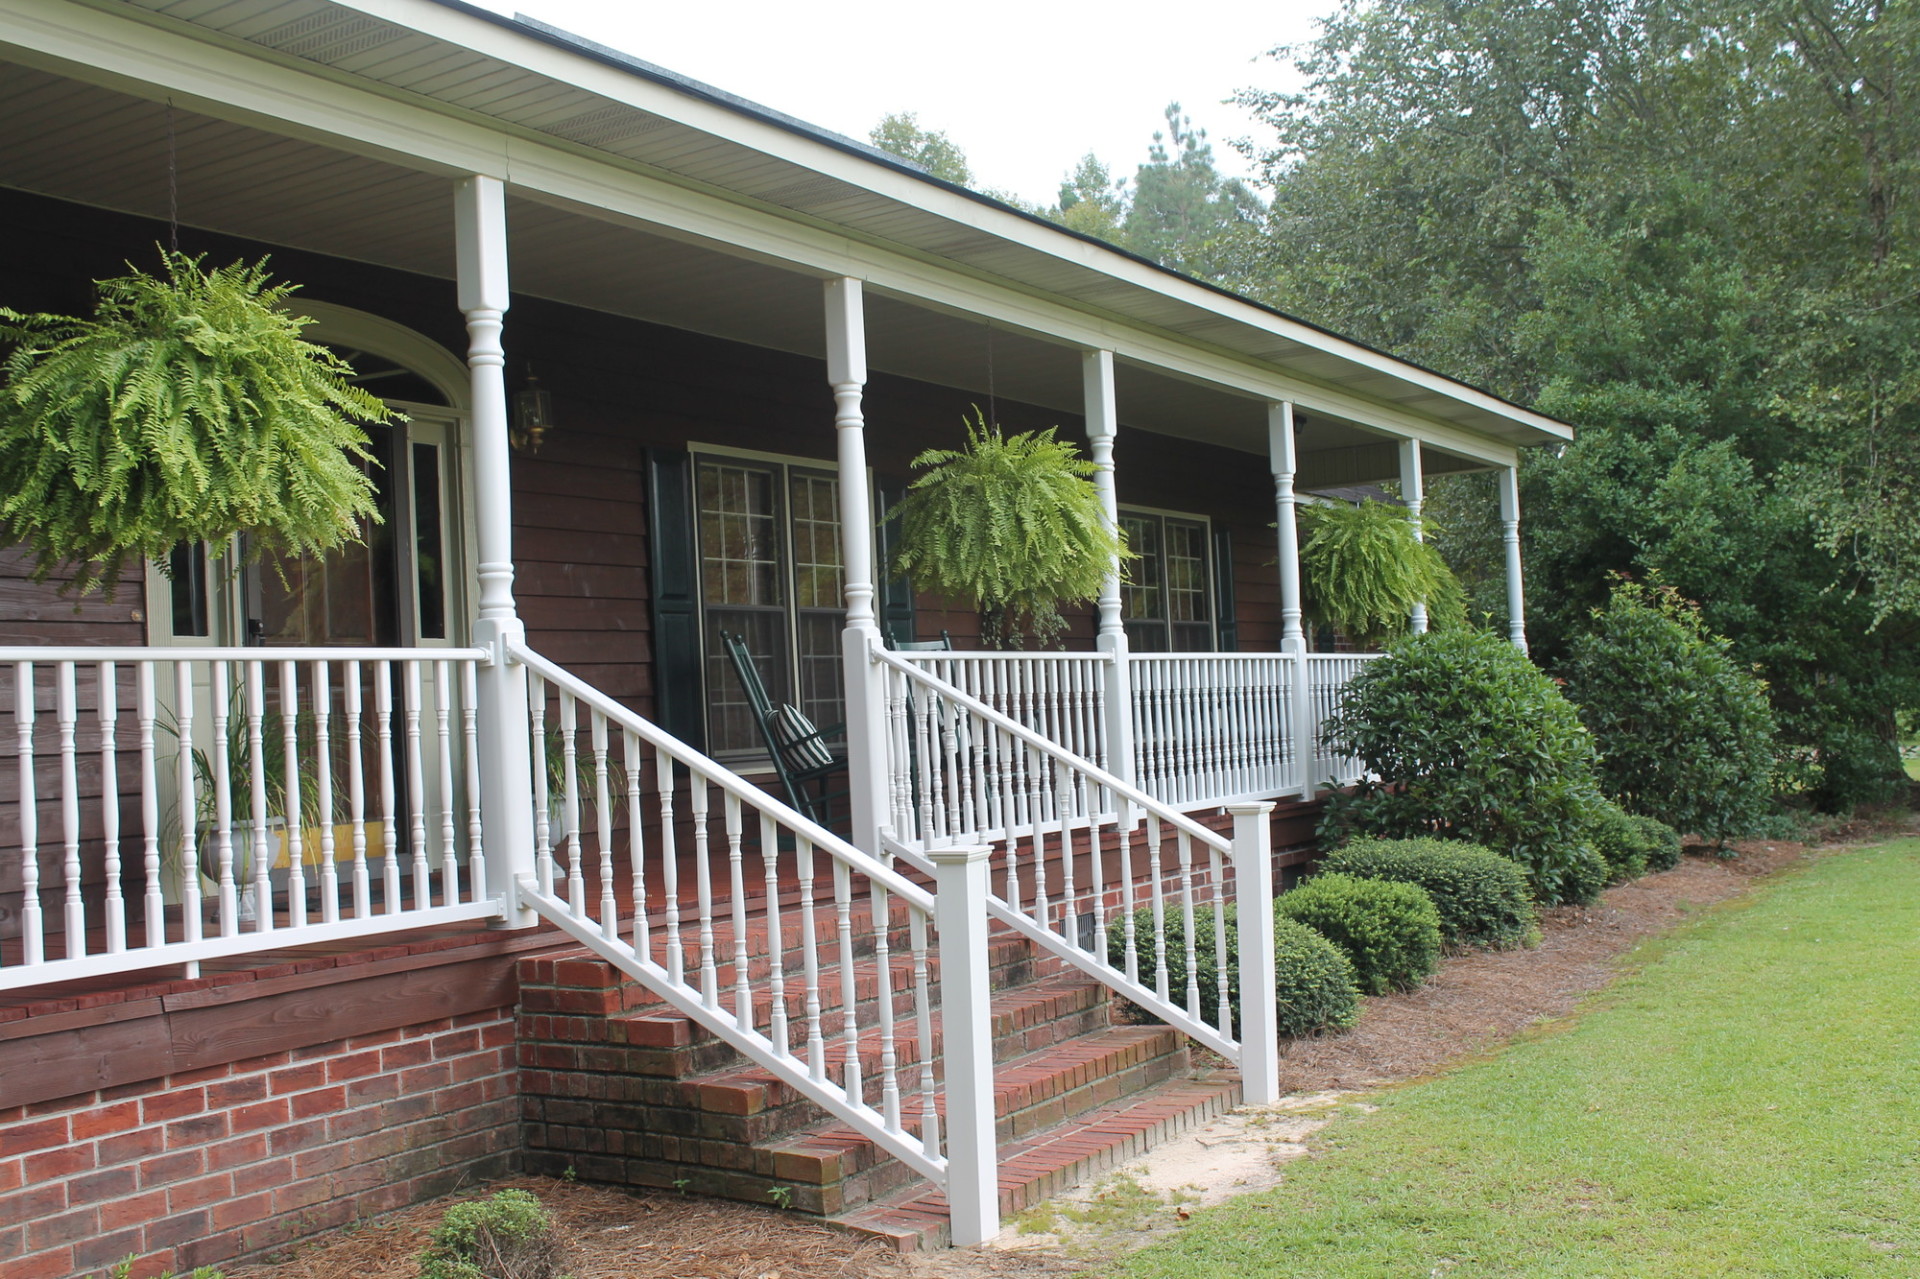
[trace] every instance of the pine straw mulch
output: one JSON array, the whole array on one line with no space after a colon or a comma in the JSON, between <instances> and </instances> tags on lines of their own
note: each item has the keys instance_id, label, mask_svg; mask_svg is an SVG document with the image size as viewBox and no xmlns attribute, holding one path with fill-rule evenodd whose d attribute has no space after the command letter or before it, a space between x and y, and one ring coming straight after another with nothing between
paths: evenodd
<instances>
[{"instance_id":1,"label":"pine straw mulch","mask_svg":"<svg viewBox=\"0 0 1920 1279\"><path fill-rule=\"evenodd\" d=\"M1426 984L1413 992L1366 999L1357 1028L1343 1034L1294 1042L1281 1061L1282 1089L1304 1093L1369 1087L1421 1078L1497 1044L1537 1022L1570 1013L1584 996L1606 985L1617 972L1617 958L1645 938L1666 931L1692 912L1743 893L1753 880L1804 859L1809 845L1778 840L1736 844L1737 857L1726 860L1695 846L1676 868L1607 891L1595 907L1560 907L1544 914L1538 948L1452 955ZM574 1279L840 1279L851 1276L1044 1274L1078 1267L1067 1258L974 1251L908 1263L872 1243L771 1208L522 1177L487 1187L485 1192L515 1186L536 1192L553 1213L569 1247L567 1272ZM415 1258L449 1203L485 1193L479 1190L407 1209L324 1237L277 1263L229 1270L230 1279L416 1279ZM1837 825L1819 833L1824 843L1856 842L1914 833L1914 818L1903 813Z\"/></svg>"}]
</instances>

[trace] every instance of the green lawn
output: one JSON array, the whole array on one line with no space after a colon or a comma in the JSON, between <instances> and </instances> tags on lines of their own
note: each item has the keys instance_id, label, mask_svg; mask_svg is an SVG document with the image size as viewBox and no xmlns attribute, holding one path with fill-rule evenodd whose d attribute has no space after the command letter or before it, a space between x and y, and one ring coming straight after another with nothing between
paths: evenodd
<instances>
[{"instance_id":1,"label":"green lawn","mask_svg":"<svg viewBox=\"0 0 1920 1279\"><path fill-rule=\"evenodd\" d=\"M1536 1035L1439 1079L1377 1095L1378 1112L1340 1117L1279 1188L1204 1212L1170 1241L1135 1255L1117 1272L1130 1276L1421 1276L1920 1276L1920 839L1823 858L1643 949L1639 966L1565 1029Z\"/></svg>"}]
</instances>

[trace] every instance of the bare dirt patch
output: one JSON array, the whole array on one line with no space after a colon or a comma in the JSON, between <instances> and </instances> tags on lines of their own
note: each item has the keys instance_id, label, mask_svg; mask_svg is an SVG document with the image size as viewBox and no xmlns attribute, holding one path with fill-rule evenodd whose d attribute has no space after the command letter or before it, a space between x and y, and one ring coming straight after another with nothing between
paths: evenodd
<instances>
[{"instance_id":1,"label":"bare dirt patch","mask_svg":"<svg viewBox=\"0 0 1920 1279\"><path fill-rule=\"evenodd\" d=\"M1618 958L1634 946L1808 855L1808 846L1782 840L1738 844L1732 859L1695 847L1677 868L1608 891L1596 906L1547 911L1537 949L1452 955L1430 981L1413 992L1366 999L1359 1025L1343 1035L1293 1042L1281 1061L1282 1087L1293 1095L1275 1107L1237 1111L1189 1133L1108 1177L1018 1217L988 1246L903 1259L802 1218L768 1208L528 1178L502 1184L532 1189L547 1204L570 1242L569 1273L576 1279L838 1279L844 1276L950 1279L1077 1274L1177 1227L1194 1207L1277 1184L1287 1161L1305 1152L1305 1139L1340 1107L1366 1105L1362 1090L1421 1078L1495 1046L1528 1027L1565 1015L1618 974ZM414 1258L451 1199L443 1198L325 1238L279 1263L230 1269L231 1279L415 1279ZM1820 833L1833 841L1885 838L1914 831L1914 818L1901 814Z\"/></svg>"}]
</instances>

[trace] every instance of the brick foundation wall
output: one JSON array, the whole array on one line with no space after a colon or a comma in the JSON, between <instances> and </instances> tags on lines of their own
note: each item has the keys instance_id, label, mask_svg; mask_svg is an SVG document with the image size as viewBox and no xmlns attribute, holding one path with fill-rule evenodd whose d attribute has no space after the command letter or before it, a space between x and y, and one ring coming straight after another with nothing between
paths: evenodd
<instances>
[{"instance_id":1,"label":"brick foundation wall","mask_svg":"<svg viewBox=\"0 0 1920 1279\"><path fill-rule=\"evenodd\" d=\"M140 1259L132 1274L139 1278L269 1251L327 1230L509 1172L518 1161L520 1114L512 1007L477 1011L0 1111L0 1279L59 1279L102 1272L131 1253Z\"/></svg>"}]
</instances>

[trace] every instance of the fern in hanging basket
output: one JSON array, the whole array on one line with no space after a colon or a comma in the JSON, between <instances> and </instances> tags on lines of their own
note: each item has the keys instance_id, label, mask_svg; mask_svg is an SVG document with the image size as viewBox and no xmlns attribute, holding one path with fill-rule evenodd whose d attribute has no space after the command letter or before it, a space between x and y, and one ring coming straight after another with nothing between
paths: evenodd
<instances>
[{"instance_id":1,"label":"fern in hanging basket","mask_svg":"<svg viewBox=\"0 0 1920 1279\"><path fill-rule=\"evenodd\" d=\"M1464 592L1435 548L1417 538L1407 509L1371 499L1356 504L1314 504L1299 508L1304 535L1299 559L1309 589L1312 612L1358 643L1376 647L1405 632L1413 605L1424 603L1435 631L1465 626Z\"/></svg>"},{"instance_id":2,"label":"fern in hanging basket","mask_svg":"<svg viewBox=\"0 0 1920 1279\"><path fill-rule=\"evenodd\" d=\"M898 510L901 529L891 568L923 590L971 602L981 615L983 641L990 647L1013 647L1030 631L1042 644L1056 642L1065 625L1059 606L1095 599L1115 557L1129 558L1120 535L1106 524L1091 462L1080 458L1072 445L1055 439L1055 428L1006 436L974 407L965 447L958 450L926 450L911 465L927 472L914 481Z\"/></svg>"},{"instance_id":3,"label":"fern in hanging basket","mask_svg":"<svg viewBox=\"0 0 1920 1279\"><path fill-rule=\"evenodd\" d=\"M377 519L366 436L359 423L387 423L399 416L349 380L354 370L326 348L300 337L306 323L280 308L295 286L271 281L263 261L204 270L201 258L165 251L161 276L140 271L98 282L99 302L90 319L0 310L0 339L9 345L0 392L0 527L36 557L36 580L70 569L81 592L116 582L129 558L145 556L163 564L177 543L203 541L217 557L242 533L252 554L317 554L361 538L363 522Z\"/></svg>"}]
</instances>

